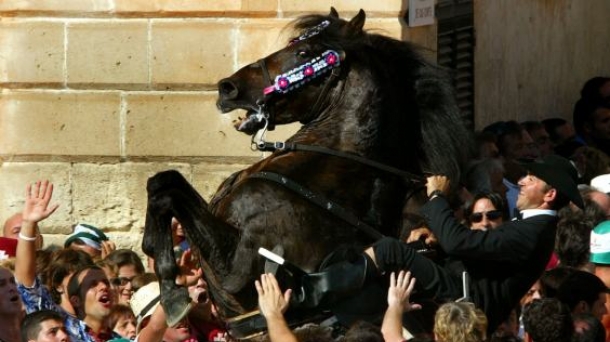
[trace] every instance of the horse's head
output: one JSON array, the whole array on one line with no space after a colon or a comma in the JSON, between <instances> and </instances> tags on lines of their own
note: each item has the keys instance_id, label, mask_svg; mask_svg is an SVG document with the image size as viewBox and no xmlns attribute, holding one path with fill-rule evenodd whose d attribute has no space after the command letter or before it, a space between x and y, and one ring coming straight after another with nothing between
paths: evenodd
<instances>
[{"instance_id":1,"label":"horse's head","mask_svg":"<svg viewBox=\"0 0 610 342\"><path fill-rule=\"evenodd\" d=\"M329 103L327 98L330 90L335 84L335 79L339 77L346 54L343 43L364 34L362 29L365 21L365 14L362 10L349 22L339 18L336 9L332 8L328 16L315 15L307 16L298 20L294 26L299 35L291 40L286 47L239 70L231 76L218 82L219 96L217 107L224 113L237 109L243 109L247 111L246 117L235 124L236 129L247 134L252 134L266 126L271 130L277 124L285 124L299 121L305 123L312 121L325 105Z\"/></svg>"}]
</instances>

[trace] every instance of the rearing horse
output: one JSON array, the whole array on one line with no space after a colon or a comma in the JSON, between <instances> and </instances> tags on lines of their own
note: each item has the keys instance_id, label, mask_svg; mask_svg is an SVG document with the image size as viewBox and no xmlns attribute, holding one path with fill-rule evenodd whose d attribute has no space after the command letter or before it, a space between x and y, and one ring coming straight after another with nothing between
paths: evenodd
<instances>
[{"instance_id":1,"label":"rearing horse","mask_svg":"<svg viewBox=\"0 0 610 342\"><path fill-rule=\"evenodd\" d=\"M279 149L263 160L233 175L223 183L209 205L177 171L160 172L148 181L148 205L143 247L145 253L155 258L155 270L160 280L163 304L171 324L184 316L190 302L185 288L174 284L177 272L170 233L171 218L175 217L183 224L190 246L197 251L211 297L223 317L230 318L254 310L258 303L253 283L264 270L264 260L256 254L260 247L271 249L281 247L285 258L307 272L316 271L325 257L341 246L364 247L375 239L339 215L312 201L312 197L323 198L327 207L340 207L345 214L385 235L397 236L406 196L415 185L409 174L422 175L424 171L444 174L455 180L459 178L460 167L470 152L471 134L460 119L450 80L443 71L425 61L410 44L363 30L366 15L362 10L350 21L341 20L333 8L329 15L308 15L298 19L293 23L298 35L285 48L239 70L231 76L219 82L218 108L225 113L239 108L248 110L245 118L235 125L238 130L248 134L276 125L300 122L303 126L286 144L306 149Z\"/></svg>"}]
</instances>

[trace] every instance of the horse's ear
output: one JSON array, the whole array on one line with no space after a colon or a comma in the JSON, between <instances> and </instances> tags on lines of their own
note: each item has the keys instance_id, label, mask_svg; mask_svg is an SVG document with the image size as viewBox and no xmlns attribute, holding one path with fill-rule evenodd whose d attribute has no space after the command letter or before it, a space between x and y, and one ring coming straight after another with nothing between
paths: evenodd
<instances>
[{"instance_id":1,"label":"horse's ear","mask_svg":"<svg viewBox=\"0 0 610 342\"><path fill-rule=\"evenodd\" d=\"M363 9L360 9L360 10L356 16L350 20L349 24L350 26L358 31L361 31L365 23L366 17L366 15Z\"/></svg>"},{"instance_id":2,"label":"horse's ear","mask_svg":"<svg viewBox=\"0 0 610 342\"><path fill-rule=\"evenodd\" d=\"M332 17L337 18L338 20L339 16L339 15L337 11L334 7L331 6L329 16Z\"/></svg>"}]
</instances>

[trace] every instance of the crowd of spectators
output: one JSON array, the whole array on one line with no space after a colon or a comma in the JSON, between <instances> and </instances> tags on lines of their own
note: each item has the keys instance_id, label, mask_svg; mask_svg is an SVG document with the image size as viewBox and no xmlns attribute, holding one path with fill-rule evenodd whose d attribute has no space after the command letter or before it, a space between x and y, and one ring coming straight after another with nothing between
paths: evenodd
<instances>
[{"instance_id":1,"label":"crowd of spectators","mask_svg":"<svg viewBox=\"0 0 610 342\"><path fill-rule=\"evenodd\" d=\"M575 201L562 208L549 207L557 217L552 254L545 255L546 267L535 282L528 281L528 291L521 291L519 302L494 313L471 297L466 288L463 297L440 302L430 334L412 334L404 328L408 312L421 309L423 304L411 302L419 277L408 268L389 271L388 307L380 327L366 322L357 322L339 338L327 329L319 329L309 337L288 325L283 314L289 307L292 289L281 289L273 274L262 274L255 287L259 297L260 312L267 322L269 339L274 342L315 340L372 341L536 341L610 341L610 287L610 78L597 77L586 82L574 107L572 122L557 117L534 122L500 121L492 123L476 133L477 153L464 172L457 204L452 200L452 207L462 226L482 232L504 229L503 224L520 218L523 205L518 199L523 198L524 176L528 175L528 165L558 157L568 161L577 177L581 201ZM210 299L200 270L190 269L198 276L188 285L193 304L190 314L176 325L168 328L160 297L159 284L153 271L154 259L148 258L147 267L132 249L118 249L102 230L94 225L83 223L76 224L62 246L46 246L38 225L59 209L52 199L54 185L46 180L27 185L24 209L6 220L0 243L0 341L161 341L172 342L195 341L231 341ZM427 216L409 213L402 232L396 243L405 245L419 241L443 255L448 246L434 234L438 230ZM192 256L181 225L174 217L171 225L174 244L182 266L192 265ZM369 257L380 267L379 255L369 251ZM431 262L452 262L450 255ZM500 239L497 248L504 248ZM515 264L520 269L528 265ZM472 255L468 262L476 262Z\"/></svg>"}]
</instances>

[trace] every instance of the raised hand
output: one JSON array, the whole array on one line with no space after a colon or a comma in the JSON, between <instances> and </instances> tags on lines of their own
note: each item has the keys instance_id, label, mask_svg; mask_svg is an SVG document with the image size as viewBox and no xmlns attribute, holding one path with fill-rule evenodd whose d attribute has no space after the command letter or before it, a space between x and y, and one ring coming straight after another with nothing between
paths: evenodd
<instances>
[{"instance_id":1,"label":"raised hand","mask_svg":"<svg viewBox=\"0 0 610 342\"><path fill-rule=\"evenodd\" d=\"M270 274L262 274L260 282L255 280L255 286L258 293L258 299L260 311L264 317L268 318L272 316L282 315L287 310L292 290L288 289L285 293L282 294L277 281L273 274L269 273Z\"/></svg>"},{"instance_id":2,"label":"raised hand","mask_svg":"<svg viewBox=\"0 0 610 342\"><path fill-rule=\"evenodd\" d=\"M24 222L38 223L51 215L58 208L59 204L55 204L51 205L49 204L52 198L53 190L53 184L46 180L44 181L38 181L32 185L28 184L26 191L25 202L24 208L22 213Z\"/></svg>"},{"instance_id":3,"label":"raised hand","mask_svg":"<svg viewBox=\"0 0 610 342\"><path fill-rule=\"evenodd\" d=\"M181 272L177 275L175 283L181 286L192 286L196 284L203 274L202 270L192 258L192 252L190 248L182 253L179 260L177 264Z\"/></svg>"},{"instance_id":4,"label":"raised hand","mask_svg":"<svg viewBox=\"0 0 610 342\"><path fill-rule=\"evenodd\" d=\"M391 273L390 278L390 286L388 292L388 306L393 307L400 307L404 312L421 309L421 305L412 303L409 301L415 285L415 278L411 278L410 272L400 271L397 278L394 272Z\"/></svg>"}]
</instances>

